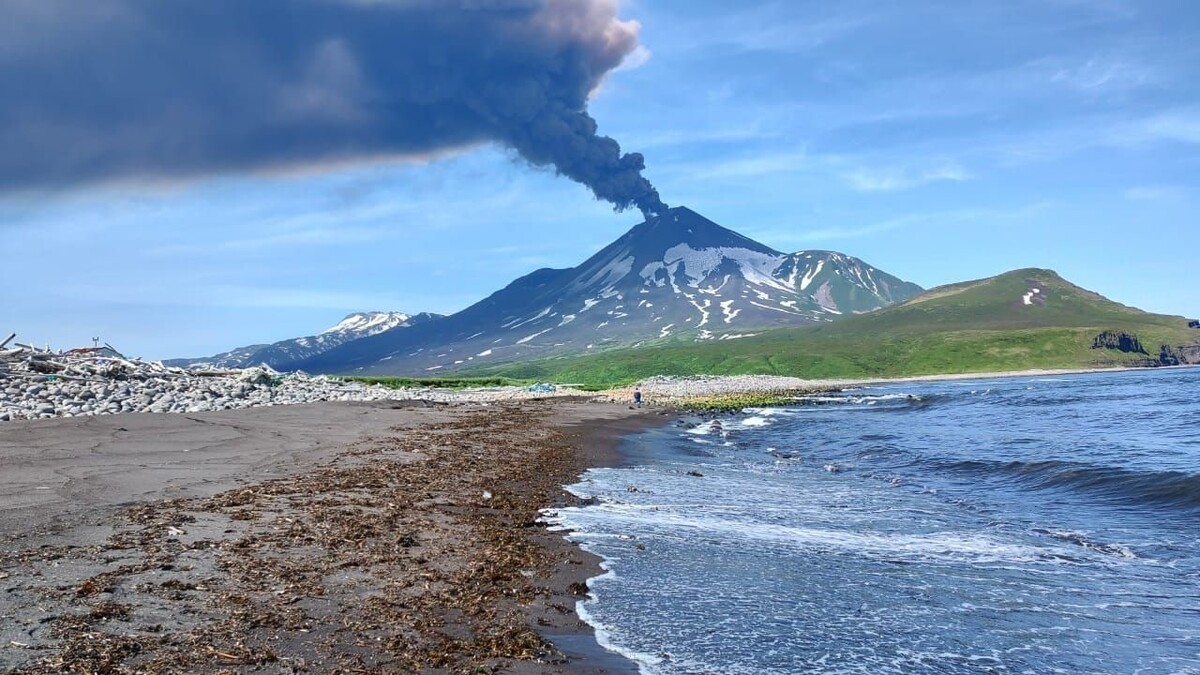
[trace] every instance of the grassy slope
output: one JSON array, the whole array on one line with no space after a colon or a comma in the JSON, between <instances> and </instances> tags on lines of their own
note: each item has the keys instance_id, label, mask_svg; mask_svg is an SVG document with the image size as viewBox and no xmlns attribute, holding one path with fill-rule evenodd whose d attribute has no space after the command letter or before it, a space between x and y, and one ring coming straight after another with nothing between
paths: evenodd
<instances>
[{"instance_id":1,"label":"grassy slope","mask_svg":"<svg viewBox=\"0 0 1200 675\"><path fill-rule=\"evenodd\" d=\"M511 377L597 384L624 383L655 374L778 374L814 378L868 377L1000 371L1039 368L1084 368L1140 364L1147 357L1091 348L1092 337L1105 329L1135 332L1154 357L1160 344L1183 344L1200 340L1200 331L1188 329L1183 318L1151 314L1119 304L1075 286L1048 270L1024 269L987 279L937 288L901 305L815 327L779 329L735 341L678 344L638 349L624 349L587 356L497 366L478 372ZM1045 307L1025 305L1021 299L1033 282L1047 299Z\"/></svg>"},{"instance_id":2,"label":"grassy slope","mask_svg":"<svg viewBox=\"0 0 1200 675\"><path fill-rule=\"evenodd\" d=\"M341 379L372 385L382 385L392 389L412 388L464 389L473 388L514 386L526 386L533 382L503 377L444 377L440 378L386 377L356 376L348 376Z\"/></svg>"}]
</instances>

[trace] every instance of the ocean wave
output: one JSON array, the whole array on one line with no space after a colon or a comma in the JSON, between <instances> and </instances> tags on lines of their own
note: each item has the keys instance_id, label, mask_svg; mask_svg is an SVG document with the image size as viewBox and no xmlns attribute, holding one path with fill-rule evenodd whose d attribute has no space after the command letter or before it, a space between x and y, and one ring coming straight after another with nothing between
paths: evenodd
<instances>
[{"instance_id":1,"label":"ocean wave","mask_svg":"<svg viewBox=\"0 0 1200 675\"><path fill-rule=\"evenodd\" d=\"M756 409L747 409L746 415L723 419L714 419L699 423L685 430L685 434L696 436L714 435L728 438L729 432L766 427L774 424L773 413L760 412Z\"/></svg>"},{"instance_id":2,"label":"ocean wave","mask_svg":"<svg viewBox=\"0 0 1200 675\"><path fill-rule=\"evenodd\" d=\"M719 420L710 420L695 425L690 428L686 429L685 433L695 435L706 435L720 432L722 424Z\"/></svg>"},{"instance_id":3,"label":"ocean wave","mask_svg":"<svg viewBox=\"0 0 1200 675\"><path fill-rule=\"evenodd\" d=\"M1119 544L1110 544L1093 540L1088 534L1067 530L1057 530L1038 528L1034 532L1050 536L1060 541L1078 546L1085 549L1122 558L1133 559L1138 557L1130 547Z\"/></svg>"},{"instance_id":4,"label":"ocean wave","mask_svg":"<svg viewBox=\"0 0 1200 675\"><path fill-rule=\"evenodd\" d=\"M889 393L890 394L846 395L827 394L821 395L809 395L793 397L789 406L802 406L806 408L822 406L877 406L881 405L926 406L944 399L945 395L933 394ZM783 412L797 412L801 411L788 407L783 407Z\"/></svg>"},{"instance_id":5,"label":"ocean wave","mask_svg":"<svg viewBox=\"0 0 1200 675\"><path fill-rule=\"evenodd\" d=\"M1107 466L1098 466L1069 461L1055 460L1029 462L1019 461L962 460L933 462L936 469L1009 479L1025 486L1043 489L1069 489L1098 495L1112 501L1126 504L1166 506L1191 510L1200 510L1200 475L1177 471L1143 471Z\"/></svg>"},{"instance_id":6,"label":"ocean wave","mask_svg":"<svg viewBox=\"0 0 1200 675\"><path fill-rule=\"evenodd\" d=\"M760 547L778 547L815 552L862 555L894 561L921 562L965 560L975 562L1055 561L1066 559L1053 549L1000 540L980 533L954 532L908 533L858 531L783 525L750 520L676 511L659 506L637 505L604 501L586 508L586 514L576 510L566 509L559 512L556 523L569 525L575 534L594 540L619 538L623 532L638 532L640 539L651 541L663 537L691 537L702 532L713 540L744 548L752 542Z\"/></svg>"},{"instance_id":7,"label":"ocean wave","mask_svg":"<svg viewBox=\"0 0 1200 675\"><path fill-rule=\"evenodd\" d=\"M661 663L663 658L627 648L617 642L613 635L614 629L601 621L589 610L589 605L599 602L599 596L593 590L589 599L577 601L576 606L576 612L582 621L593 628L596 641L601 647L619 655L638 665L641 672L652 674L658 672L653 668ZM605 575L589 580L589 586L604 579Z\"/></svg>"}]
</instances>

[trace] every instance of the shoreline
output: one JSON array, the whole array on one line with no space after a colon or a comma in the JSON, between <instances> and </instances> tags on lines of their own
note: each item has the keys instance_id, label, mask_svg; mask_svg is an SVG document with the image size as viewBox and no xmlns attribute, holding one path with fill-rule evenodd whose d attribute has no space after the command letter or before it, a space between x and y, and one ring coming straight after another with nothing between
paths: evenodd
<instances>
[{"instance_id":1,"label":"shoreline","mask_svg":"<svg viewBox=\"0 0 1200 675\"><path fill-rule=\"evenodd\" d=\"M663 406L685 406L714 398L728 399L722 404L758 404L754 398L825 392L850 387L900 383L1123 372L1200 367L1200 363L1180 366L1046 369L932 374L897 377L808 379L773 375L735 375L653 376L631 384L598 392L585 392L564 384L550 391L513 386L456 390L425 388L389 389L378 385L338 384L326 378L293 374L264 379L260 369L241 370L241 377L197 377L186 381L150 377L125 380L100 378L83 385L67 381L56 382L57 375L0 372L0 387L8 386L0 397L0 429L13 422L98 417L144 413L200 414L334 403L393 405L447 405L516 403L550 398L588 400L611 403L629 403L636 386L642 389L647 404ZM237 389L226 398L213 392L214 380ZM149 391L132 404L133 391L140 387ZM20 378L37 375L26 383Z\"/></svg>"},{"instance_id":2,"label":"shoreline","mask_svg":"<svg viewBox=\"0 0 1200 675\"><path fill-rule=\"evenodd\" d=\"M539 518L543 511L579 504L581 500L566 490L566 486L576 482L588 469L624 466L627 457L618 449L631 436L646 430L666 426L679 416L672 410L647 406L635 411L626 409L630 415L615 419L587 419L564 425L563 429L569 431L568 440L575 448L576 464L572 478L560 484L558 498L539 509ZM572 594L569 598L576 623L568 632L543 632L544 636L556 645L569 659L565 673L596 673L637 675L640 671L638 665L617 652L611 651L599 643L594 628L579 615L575 604L587 598L586 592ZM606 573L601 564L604 558L583 549L581 545L568 539L570 532L542 527L536 537L539 544L550 550L561 551L569 559L575 557L582 559L582 566L569 563L564 573L569 577L566 584L558 583L559 588L585 590L591 580Z\"/></svg>"},{"instance_id":3,"label":"shoreline","mask_svg":"<svg viewBox=\"0 0 1200 675\"><path fill-rule=\"evenodd\" d=\"M602 647L575 609L591 579L602 574L601 559L536 521L543 511L579 502L564 489L589 468L622 465L627 459L617 448L630 434L669 423L679 415L669 402L650 395L648 406L635 410L625 400L559 396L512 402L392 401L306 404L191 414L126 414L10 422L0 429L0 639L0 670L22 672L215 669L246 673L273 663L303 673L358 667L453 672L467 665L518 673L637 673L636 664ZM788 378L741 377L664 380L669 384L742 392L747 382L811 391L886 383L1110 373L1142 368L942 375L882 380L805 381Z\"/></svg>"},{"instance_id":4,"label":"shoreline","mask_svg":"<svg viewBox=\"0 0 1200 675\"><path fill-rule=\"evenodd\" d=\"M640 388L649 405L668 406L686 406L690 402L710 397L749 395L788 395L825 392L855 387L915 382L933 382L1069 375L1109 374L1124 372L1150 372L1200 367L1200 363L1175 366L1148 367L1128 366L1110 368L1070 369L1030 369L1018 371L995 371L975 373L951 373L884 378L828 379L808 379L786 376L752 375L705 376L658 376L644 379L634 385L613 388L602 393L603 399L612 402L629 401L635 388Z\"/></svg>"},{"instance_id":5,"label":"shoreline","mask_svg":"<svg viewBox=\"0 0 1200 675\"><path fill-rule=\"evenodd\" d=\"M31 421L6 425L0 455L7 466L0 482L0 669L21 672L182 670L325 672L352 668L533 673L637 673L637 666L602 648L573 609L589 579L601 573L598 558L534 521L543 509L571 503L564 488L588 468L619 462L615 448L626 435L670 421L665 410L555 398L516 404L322 404L191 415L127 415Z\"/></svg>"}]
</instances>

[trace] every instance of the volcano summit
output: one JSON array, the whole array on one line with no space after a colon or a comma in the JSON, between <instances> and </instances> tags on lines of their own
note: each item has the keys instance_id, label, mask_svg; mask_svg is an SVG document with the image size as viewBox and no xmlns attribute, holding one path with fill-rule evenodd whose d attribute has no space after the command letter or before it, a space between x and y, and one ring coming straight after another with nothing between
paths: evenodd
<instances>
[{"instance_id":1,"label":"volcano summit","mask_svg":"<svg viewBox=\"0 0 1200 675\"><path fill-rule=\"evenodd\" d=\"M536 270L461 312L442 319L357 340L291 366L312 372L426 375L482 365L676 340L699 341L736 339L758 329L831 321L846 315L866 312L906 300L923 289L840 252L809 250L785 254L721 226L687 208L677 206L640 224L575 268Z\"/></svg>"}]
</instances>

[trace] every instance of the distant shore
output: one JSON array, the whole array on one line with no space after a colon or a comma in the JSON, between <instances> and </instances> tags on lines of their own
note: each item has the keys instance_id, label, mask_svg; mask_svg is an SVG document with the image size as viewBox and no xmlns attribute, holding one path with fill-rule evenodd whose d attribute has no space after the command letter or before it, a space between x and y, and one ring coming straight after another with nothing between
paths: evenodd
<instances>
[{"instance_id":1,"label":"distant shore","mask_svg":"<svg viewBox=\"0 0 1200 675\"><path fill-rule=\"evenodd\" d=\"M1091 374L1150 370L1144 367L1118 367L1085 369L1033 369L1029 370L921 375L889 378L827 379L810 379L780 376L758 375L708 376L676 376L648 378L634 385L615 388L603 393L604 401L631 401L635 389L640 390L648 404L673 406L685 405L694 400L728 395L810 393L866 386L913 382L930 382L1000 378L1041 377L1082 374ZM1192 368L1200 366L1170 366L1166 368Z\"/></svg>"},{"instance_id":2,"label":"distant shore","mask_svg":"<svg viewBox=\"0 0 1200 675\"><path fill-rule=\"evenodd\" d=\"M669 420L657 411L576 399L551 399L516 404L326 403L183 415L137 414L9 422L0 441L0 618L0 670L34 673L131 670L248 672L265 667L300 672L376 669L540 673L636 673L636 667L600 647L573 611L599 561L537 523L539 509L572 503L562 488L586 468L616 462L614 447L623 435Z\"/></svg>"}]
</instances>

